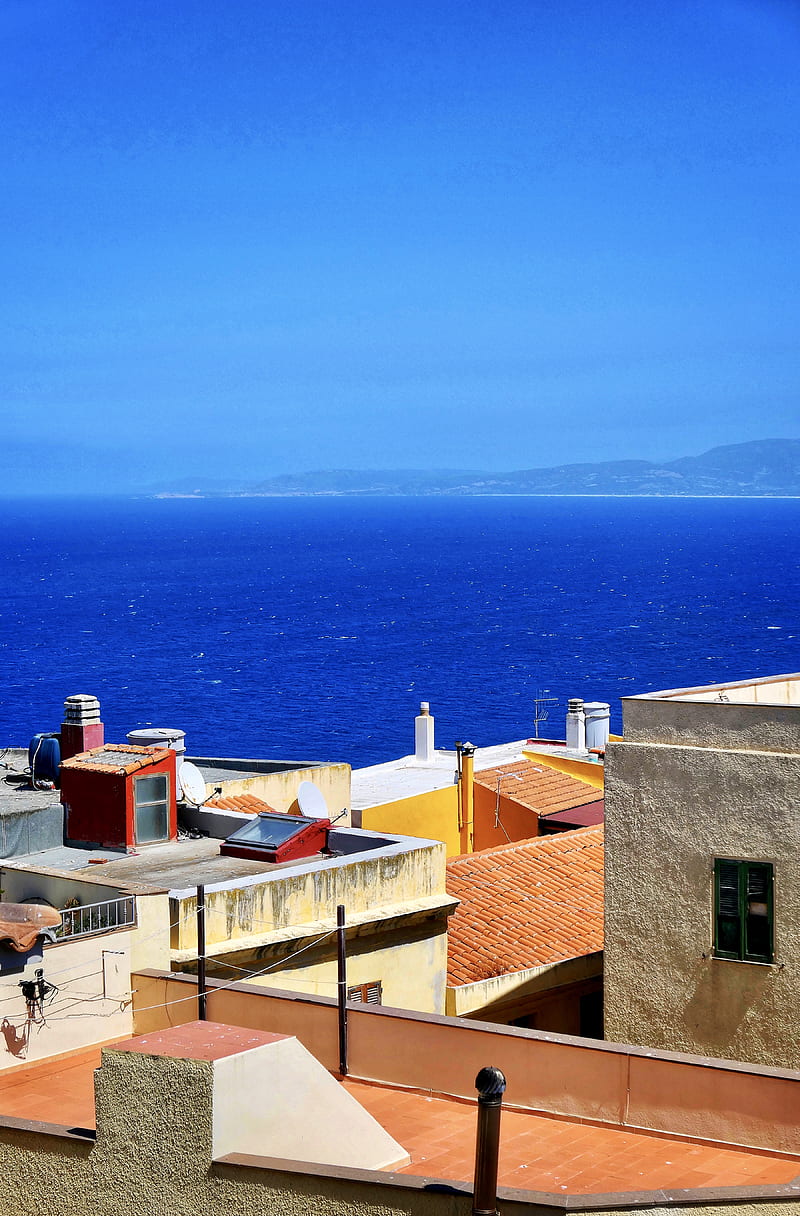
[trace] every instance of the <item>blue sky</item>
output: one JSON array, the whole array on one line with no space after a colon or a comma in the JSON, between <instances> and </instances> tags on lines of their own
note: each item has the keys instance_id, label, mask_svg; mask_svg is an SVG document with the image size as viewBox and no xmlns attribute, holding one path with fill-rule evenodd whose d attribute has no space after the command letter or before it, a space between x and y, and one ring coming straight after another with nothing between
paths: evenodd
<instances>
[{"instance_id":1,"label":"blue sky","mask_svg":"<svg viewBox=\"0 0 800 1216\"><path fill-rule=\"evenodd\" d=\"M425 0L172 1L7 0L2 7L0 266L4 285L0 353L7 489L108 489L185 475L245 479L317 468L519 468L595 459L667 459L757 437L800 437L798 317L800 9L792 0L674 0L661 5L615 0Z\"/></svg>"}]
</instances>

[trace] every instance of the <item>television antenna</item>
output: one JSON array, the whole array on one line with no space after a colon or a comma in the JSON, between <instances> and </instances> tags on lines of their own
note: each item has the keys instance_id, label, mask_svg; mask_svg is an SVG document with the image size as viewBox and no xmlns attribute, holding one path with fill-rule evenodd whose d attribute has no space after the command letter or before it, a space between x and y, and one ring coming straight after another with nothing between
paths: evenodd
<instances>
[{"instance_id":1,"label":"television antenna","mask_svg":"<svg viewBox=\"0 0 800 1216\"><path fill-rule=\"evenodd\" d=\"M548 707L554 705L558 705L558 698L546 695L551 691L548 689L538 689L537 694L534 698L534 735L536 739L541 738L539 728L540 724L548 721L550 712Z\"/></svg>"}]
</instances>

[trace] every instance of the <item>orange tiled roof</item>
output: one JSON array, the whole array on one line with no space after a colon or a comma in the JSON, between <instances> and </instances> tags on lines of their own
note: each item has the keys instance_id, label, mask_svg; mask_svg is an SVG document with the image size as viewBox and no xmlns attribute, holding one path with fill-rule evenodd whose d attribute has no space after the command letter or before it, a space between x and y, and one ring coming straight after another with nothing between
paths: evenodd
<instances>
[{"instance_id":1,"label":"orange tiled roof","mask_svg":"<svg viewBox=\"0 0 800 1216\"><path fill-rule=\"evenodd\" d=\"M597 826L506 845L450 859L447 863L447 891L461 901L448 926L448 985L457 986L589 954L603 948L603 827Z\"/></svg>"},{"instance_id":2,"label":"orange tiled roof","mask_svg":"<svg viewBox=\"0 0 800 1216\"><path fill-rule=\"evenodd\" d=\"M133 773L144 767L148 767L169 757L171 749L160 747L149 747L125 744L104 744L95 748L75 755L61 762L61 768L126 775Z\"/></svg>"},{"instance_id":3,"label":"orange tiled roof","mask_svg":"<svg viewBox=\"0 0 800 1216\"><path fill-rule=\"evenodd\" d=\"M251 794L240 794L242 795L218 796L213 798L204 803L204 807L253 814L264 812L277 813L275 809L263 800Z\"/></svg>"},{"instance_id":4,"label":"orange tiled roof","mask_svg":"<svg viewBox=\"0 0 800 1216\"><path fill-rule=\"evenodd\" d=\"M474 776L474 782L496 794L498 777L500 778L500 792L502 796L546 815L551 813L574 808L602 799L602 791L580 779L528 760L522 760L504 765L476 772Z\"/></svg>"}]
</instances>

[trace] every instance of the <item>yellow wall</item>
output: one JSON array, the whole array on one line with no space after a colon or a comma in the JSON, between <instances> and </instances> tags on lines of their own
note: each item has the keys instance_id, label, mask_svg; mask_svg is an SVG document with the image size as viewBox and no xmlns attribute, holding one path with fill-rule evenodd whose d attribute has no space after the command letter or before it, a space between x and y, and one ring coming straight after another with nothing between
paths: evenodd
<instances>
[{"instance_id":1,"label":"yellow wall","mask_svg":"<svg viewBox=\"0 0 800 1216\"><path fill-rule=\"evenodd\" d=\"M446 845L448 857L460 854L461 850L458 825L458 811L457 788L454 784L443 788L363 810L361 814L361 826L367 830L391 832L399 834L441 841Z\"/></svg>"},{"instance_id":2,"label":"yellow wall","mask_svg":"<svg viewBox=\"0 0 800 1216\"><path fill-rule=\"evenodd\" d=\"M584 761L555 755L551 755L544 751L522 748L523 754L527 759L579 779L602 791L604 784L604 767L603 763L588 760Z\"/></svg>"},{"instance_id":3,"label":"yellow wall","mask_svg":"<svg viewBox=\"0 0 800 1216\"><path fill-rule=\"evenodd\" d=\"M439 920L431 929L431 935L414 941L402 939L387 943L385 937L378 934L347 944L347 986L380 981L382 989L382 1004L392 1007L441 1014L445 1013L445 989L447 942L445 923ZM337 964L335 956L304 967L276 969L257 979L249 980L245 974L237 977L246 982L331 997L337 996ZM354 952L360 944L361 952Z\"/></svg>"}]
</instances>

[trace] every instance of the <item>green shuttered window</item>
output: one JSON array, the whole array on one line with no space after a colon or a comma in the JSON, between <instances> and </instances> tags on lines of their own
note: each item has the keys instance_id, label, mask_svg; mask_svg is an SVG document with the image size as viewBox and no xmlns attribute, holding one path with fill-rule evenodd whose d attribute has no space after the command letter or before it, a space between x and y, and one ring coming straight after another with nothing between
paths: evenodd
<instances>
[{"instance_id":1,"label":"green shuttered window","mask_svg":"<svg viewBox=\"0 0 800 1216\"><path fill-rule=\"evenodd\" d=\"M773 962L773 867L771 863L743 861L717 858L715 862L714 881L715 905L715 928L714 953L717 957L736 960L769 963Z\"/></svg>"}]
</instances>

